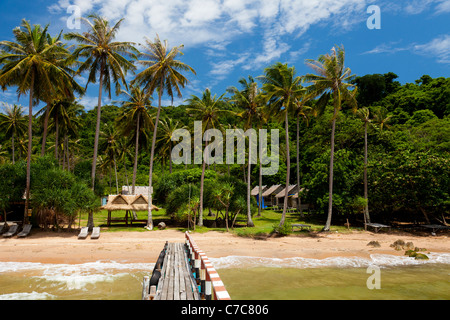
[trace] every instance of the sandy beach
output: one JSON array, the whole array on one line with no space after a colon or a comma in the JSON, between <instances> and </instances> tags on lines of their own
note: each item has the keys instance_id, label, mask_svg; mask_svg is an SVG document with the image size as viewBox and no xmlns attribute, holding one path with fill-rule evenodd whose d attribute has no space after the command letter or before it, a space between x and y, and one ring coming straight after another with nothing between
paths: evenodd
<instances>
[{"instance_id":1,"label":"sandy beach","mask_svg":"<svg viewBox=\"0 0 450 320\"><path fill-rule=\"evenodd\" d=\"M298 257L320 259L331 257L359 257L366 258L373 254L380 254L403 255L404 251L396 251L389 245L399 239L407 242L413 242L414 246L427 249L428 251L440 253L450 253L450 239L447 234L435 236L416 236L408 234L394 234L366 232L336 233L311 233L307 235L282 237L259 240L239 237L231 234L211 231L203 234L194 233L193 237L199 247L205 252L208 257L215 258L231 256L243 256L277 258L285 258ZM114 261L122 263L154 263L163 247L165 242L184 242L184 233L176 230L156 230L149 232L102 232L100 238L95 240L88 238L81 240L77 240L77 233L34 231L28 238L0 238L0 262L29 262L74 264L99 261ZM380 247L375 248L367 245L371 241L378 241Z\"/></svg>"}]
</instances>

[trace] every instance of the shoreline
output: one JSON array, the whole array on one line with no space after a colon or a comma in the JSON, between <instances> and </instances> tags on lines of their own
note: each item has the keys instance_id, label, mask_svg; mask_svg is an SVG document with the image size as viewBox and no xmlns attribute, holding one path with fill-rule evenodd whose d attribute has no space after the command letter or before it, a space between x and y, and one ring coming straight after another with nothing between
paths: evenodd
<instances>
[{"instance_id":1,"label":"shoreline","mask_svg":"<svg viewBox=\"0 0 450 320\"><path fill-rule=\"evenodd\" d=\"M284 237L261 240L240 237L224 232L210 231L206 233L193 233L194 240L209 258L220 258L234 256L284 259L289 258L302 258L323 259L337 257L356 257L370 259L371 254L385 254L397 256L404 256L405 249L398 251L389 246L395 241L400 239L406 242L413 242L414 246L427 249L426 252L443 253L450 253L450 239L447 234L435 236L419 236L406 234L376 233L365 231L355 231L347 233L338 233L294 235ZM78 240L77 233L63 233L36 231L26 238L0 238L0 262L37 262L45 264L78 264L101 261L113 261L121 263L154 263L158 257L166 241L173 242L184 242L184 233L176 230L156 230L149 232L124 231L112 232L102 232L99 239L90 239ZM366 245L371 241L379 241L380 247L376 248Z\"/></svg>"}]
</instances>

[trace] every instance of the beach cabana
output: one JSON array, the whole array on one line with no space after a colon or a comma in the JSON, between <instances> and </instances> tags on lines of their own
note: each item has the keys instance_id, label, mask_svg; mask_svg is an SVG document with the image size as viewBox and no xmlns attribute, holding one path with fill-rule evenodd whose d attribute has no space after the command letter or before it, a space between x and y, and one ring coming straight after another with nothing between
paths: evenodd
<instances>
[{"instance_id":1,"label":"beach cabana","mask_svg":"<svg viewBox=\"0 0 450 320\"><path fill-rule=\"evenodd\" d=\"M122 195L109 195L106 205L102 206L101 209L108 211L108 217L107 224L109 228L111 221L118 222L125 222L128 227L128 221L132 225L133 222L147 222L147 220L134 220L132 217L131 211L148 211L148 197L141 194L137 195ZM124 218L112 218L111 216L113 211L125 211L126 213ZM152 205L152 209L157 211L160 209L154 205Z\"/></svg>"},{"instance_id":2,"label":"beach cabana","mask_svg":"<svg viewBox=\"0 0 450 320\"><path fill-rule=\"evenodd\" d=\"M288 194L288 207L292 208L293 207L297 208L296 200L294 200L293 196L296 195L298 196L299 188L295 185L290 185L287 190ZM284 188L275 195L276 200L276 204L279 206L283 205L284 198L286 194L286 189L287 188L283 187Z\"/></svg>"},{"instance_id":3,"label":"beach cabana","mask_svg":"<svg viewBox=\"0 0 450 320\"><path fill-rule=\"evenodd\" d=\"M251 196L254 196L256 199L258 207L259 205L259 186L255 186L251 191ZM265 208L264 199L262 196L261 208ZM267 188L267 186L262 186L261 189L263 193Z\"/></svg>"},{"instance_id":4,"label":"beach cabana","mask_svg":"<svg viewBox=\"0 0 450 320\"><path fill-rule=\"evenodd\" d=\"M272 186L264 191L263 190L263 195L262 193L263 200L266 206L272 206L276 205L276 200L275 195L283 189L283 186L281 185L274 185Z\"/></svg>"}]
</instances>

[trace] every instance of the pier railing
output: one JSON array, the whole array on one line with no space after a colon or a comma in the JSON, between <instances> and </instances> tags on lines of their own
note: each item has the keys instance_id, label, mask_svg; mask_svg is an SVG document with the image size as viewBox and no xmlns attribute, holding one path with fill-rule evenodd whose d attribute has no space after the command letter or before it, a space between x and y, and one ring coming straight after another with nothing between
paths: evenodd
<instances>
[{"instance_id":1,"label":"pier railing","mask_svg":"<svg viewBox=\"0 0 450 320\"><path fill-rule=\"evenodd\" d=\"M189 232L185 232L187 250L189 250L188 255L190 262L193 267L196 280L200 283L199 290L202 297L207 300L231 300L230 296L227 291L219 275L204 252L199 248L192 237Z\"/></svg>"}]
</instances>

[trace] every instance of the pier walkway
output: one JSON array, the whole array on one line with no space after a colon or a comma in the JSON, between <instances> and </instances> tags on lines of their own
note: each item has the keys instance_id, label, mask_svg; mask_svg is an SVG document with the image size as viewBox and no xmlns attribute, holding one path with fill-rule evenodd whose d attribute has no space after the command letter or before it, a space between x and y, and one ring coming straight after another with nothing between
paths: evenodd
<instances>
[{"instance_id":1,"label":"pier walkway","mask_svg":"<svg viewBox=\"0 0 450 320\"><path fill-rule=\"evenodd\" d=\"M226 289L217 272L212 265L204 252L198 248L190 234L186 231L185 236L185 243L167 243L161 253L156 263L151 276L144 276L142 298L144 300L229 300L231 299Z\"/></svg>"}]
</instances>

